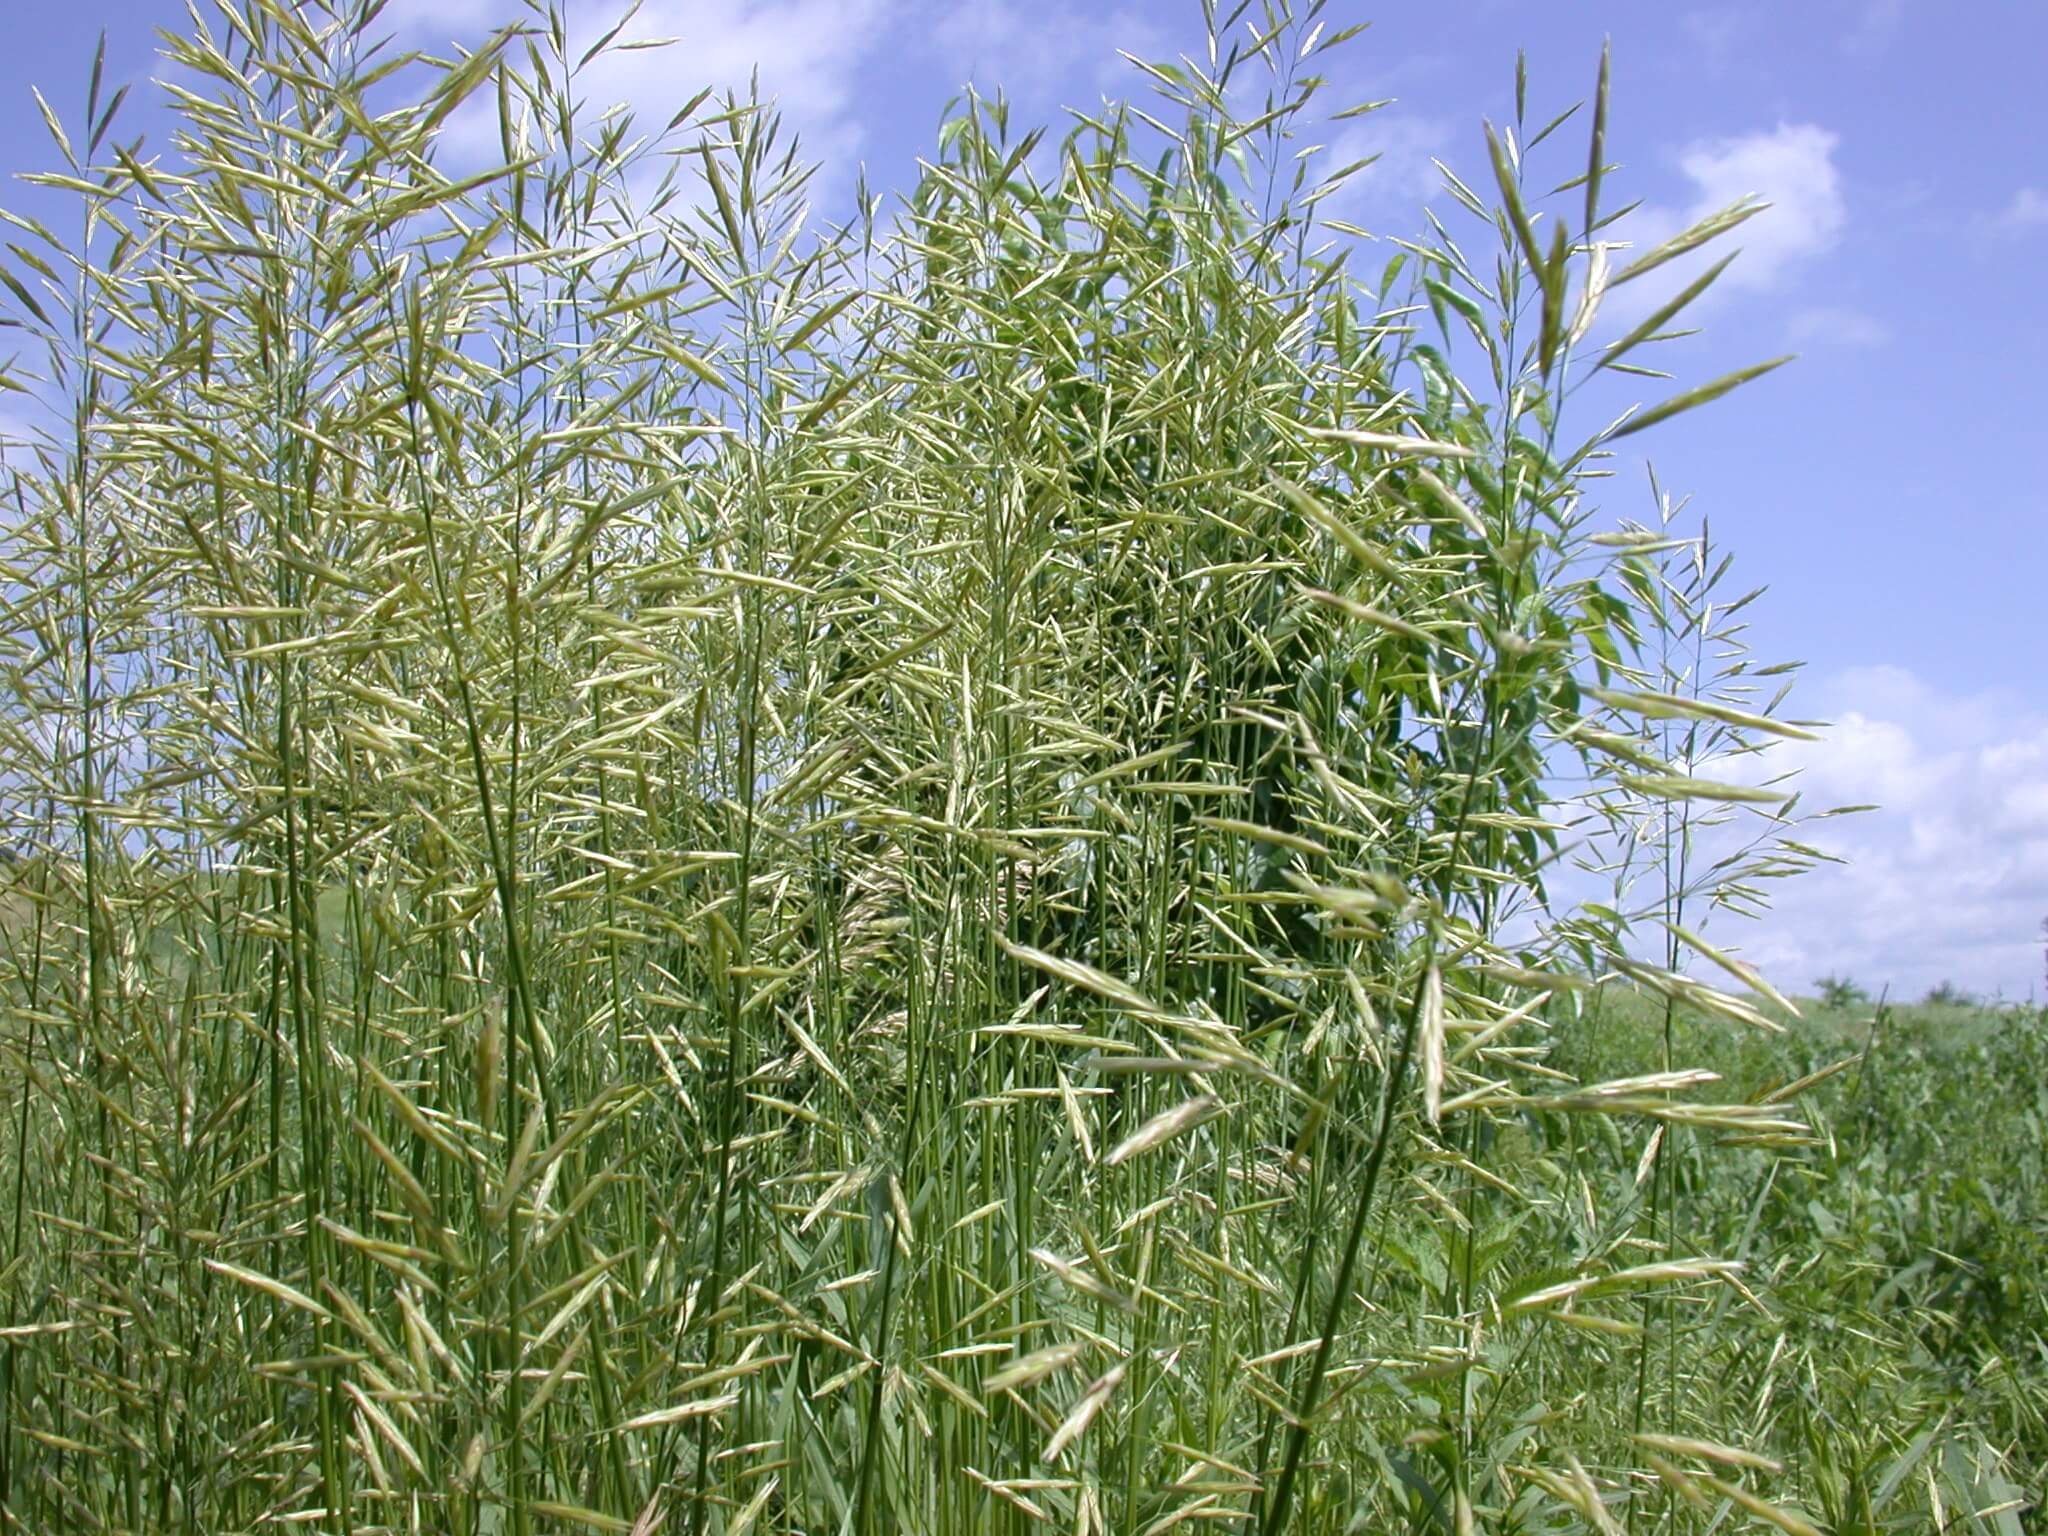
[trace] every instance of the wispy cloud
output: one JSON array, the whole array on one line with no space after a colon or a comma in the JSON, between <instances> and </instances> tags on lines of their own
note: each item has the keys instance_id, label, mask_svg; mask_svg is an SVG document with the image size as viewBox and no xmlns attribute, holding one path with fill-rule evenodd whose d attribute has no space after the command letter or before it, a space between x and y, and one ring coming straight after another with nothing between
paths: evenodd
<instances>
[{"instance_id":1,"label":"wispy cloud","mask_svg":"<svg viewBox=\"0 0 2048 1536\"><path fill-rule=\"evenodd\" d=\"M2048 226L2048 193L2039 188L2027 186L2018 189L2004 209L1998 214L1993 222L1996 229L2007 234Z\"/></svg>"},{"instance_id":2,"label":"wispy cloud","mask_svg":"<svg viewBox=\"0 0 2048 1536\"><path fill-rule=\"evenodd\" d=\"M1729 9L1687 11L1680 20L1680 29L1709 73L1718 74L1727 68L1743 35L1750 30L1749 18Z\"/></svg>"},{"instance_id":3,"label":"wispy cloud","mask_svg":"<svg viewBox=\"0 0 2048 1536\"><path fill-rule=\"evenodd\" d=\"M1349 177L1339 191L1319 205L1323 213L1398 235L1409 235L1422 225L1422 210L1442 189L1442 178L1435 162L1448 156L1455 132L1448 120L1390 107L1349 122L1328 141L1320 162L1325 175L1372 156L1372 163Z\"/></svg>"},{"instance_id":4,"label":"wispy cloud","mask_svg":"<svg viewBox=\"0 0 2048 1536\"><path fill-rule=\"evenodd\" d=\"M32 463L34 432L27 417L12 410L0 410L0 464L14 463L20 465Z\"/></svg>"},{"instance_id":5,"label":"wispy cloud","mask_svg":"<svg viewBox=\"0 0 2048 1536\"><path fill-rule=\"evenodd\" d=\"M1856 0L1849 25L1840 33L1843 50L1852 54L1870 54L1880 51L1890 44L1897 34L1904 20L1907 8L1906 0Z\"/></svg>"},{"instance_id":6,"label":"wispy cloud","mask_svg":"<svg viewBox=\"0 0 2048 1536\"><path fill-rule=\"evenodd\" d=\"M1131 8L1061 3L1037 6L1014 4L1007 0L964 0L942 8L926 39L943 64L963 83L973 81L1002 86L1013 95L1036 96L1086 83L1095 89L1135 89L1135 79L1119 49L1148 60L1170 52L1169 36L1150 18Z\"/></svg>"},{"instance_id":7,"label":"wispy cloud","mask_svg":"<svg viewBox=\"0 0 2048 1536\"><path fill-rule=\"evenodd\" d=\"M1792 316L1787 328L1788 339L1796 344L1815 344L1857 348L1876 347L1884 344L1891 339L1890 329L1879 319L1854 308L1824 305L1801 309Z\"/></svg>"},{"instance_id":8,"label":"wispy cloud","mask_svg":"<svg viewBox=\"0 0 2048 1536\"><path fill-rule=\"evenodd\" d=\"M430 35L430 46L459 42L469 44L495 27L533 21L532 13L514 0L392 0L382 18L404 29Z\"/></svg>"}]
</instances>

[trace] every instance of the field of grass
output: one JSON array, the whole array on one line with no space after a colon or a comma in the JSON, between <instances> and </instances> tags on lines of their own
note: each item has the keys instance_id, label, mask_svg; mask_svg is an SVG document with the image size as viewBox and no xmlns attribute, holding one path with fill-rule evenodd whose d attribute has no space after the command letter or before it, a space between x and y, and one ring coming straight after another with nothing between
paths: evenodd
<instances>
[{"instance_id":1,"label":"field of grass","mask_svg":"<svg viewBox=\"0 0 2048 1536\"><path fill-rule=\"evenodd\" d=\"M1823 1071L1833 1075L1799 1096L1817 1141L1805 1156L1778 1160L1727 1148L1696 1152L1680 1182L1685 1221L1714 1249L1754 1258L1747 1280L1770 1310L1728 1309L1724 1367L1704 1396L1721 1422L1748 1423L1801 1480L1823 1530L1971 1528L1973 1513L2005 1506L2006 1515L1974 1518L1986 1529L2023 1531L2048 1491L2048 1154L2047 1014L2038 1008L1983 1008L1964 1003L1834 1007L1808 999L1780 1036L1731 1034L1719 1020L1678 1017L1675 1034L1683 1056L1720 1072L1736 1096L1761 1099ZM1592 1027L1562 1035L1554 1061L1596 1078L1640 1058L1645 1034L1662 1034L1662 1019L1625 1004Z\"/></svg>"},{"instance_id":2,"label":"field of grass","mask_svg":"<svg viewBox=\"0 0 2048 1536\"><path fill-rule=\"evenodd\" d=\"M1301 154L1330 118L1319 60L1348 36L1322 8L1209 11L1213 51L1136 75L1144 99L1045 134L965 97L902 200L817 191L769 105L707 94L645 132L590 103L558 8L455 58L390 55L372 2L233 0L170 41L176 135L128 141L94 70L52 113L48 191L75 201L74 227L16 217L0 304L49 429L5 470L0 547L0 1529L46 1532L1116 1533L2019 1532L2044 1495L2043 1046L2038 1010L1807 1008L1803 1017L1735 952L1773 886L1821 859L1766 747L1804 735L1784 667L1750 656L1729 558L1666 497L1631 521L1607 479L1615 441L1755 378L1677 381L1691 283L1624 327L1602 304L1755 212L1745 200L1648 252L1613 251L1606 61L1586 102L1554 116L1519 72L1485 192L1452 186L1460 227L1377 245L1321 206L1346 169ZM1640 380L1655 402L1610 425L1572 425L1572 397L1594 375Z\"/></svg>"}]
</instances>

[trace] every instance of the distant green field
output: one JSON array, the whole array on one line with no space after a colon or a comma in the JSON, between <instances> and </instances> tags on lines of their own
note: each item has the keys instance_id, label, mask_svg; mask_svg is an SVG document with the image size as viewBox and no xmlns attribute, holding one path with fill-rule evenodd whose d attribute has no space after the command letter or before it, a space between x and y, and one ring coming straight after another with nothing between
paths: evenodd
<instances>
[{"instance_id":1,"label":"distant green field","mask_svg":"<svg viewBox=\"0 0 2048 1536\"><path fill-rule=\"evenodd\" d=\"M1910 1529L1929 1517L1928 1491L1950 1478L1949 1519L2005 1504L1993 1529L2032 1529L2013 1500L2037 1510L2048 1492L2048 1010L1949 1003L1830 1006L1808 998L1797 1020L1760 1003L1785 1029L1775 1036L1678 1009L1671 1022L1675 1058L1722 1073L1730 1097L1758 1100L1820 1072L1832 1074L1798 1096L1817 1143L1802 1156L1767 1158L1729 1147L1692 1153L1678 1182L1686 1220L1708 1249L1754 1256L1753 1289L1769 1299L1770 1321L1752 1308L1728 1308L1711 1321L1728 1369L1702 1373L1730 1423L1768 1411L1782 1427L1776 1450L1812 1484L1831 1531ZM1664 1012L1637 995L1617 994L1593 1005L1584 1021L1559 1025L1553 1062L1591 1080L1626 1072L1664 1032ZM1786 1379L1791 1401L1759 1402L1753 1373L1761 1349L1798 1363ZM1631 1148L1617 1140L1607 1156L1621 1160Z\"/></svg>"}]
</instances>

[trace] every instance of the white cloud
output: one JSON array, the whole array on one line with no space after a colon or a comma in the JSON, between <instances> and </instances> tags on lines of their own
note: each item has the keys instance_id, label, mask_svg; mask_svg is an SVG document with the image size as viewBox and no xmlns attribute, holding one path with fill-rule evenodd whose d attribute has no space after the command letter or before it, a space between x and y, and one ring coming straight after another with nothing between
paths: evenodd
<instances>
[{"instance_id":1,"label":"white cloud","mask_svg":"<svg viewBox=\"0 0 2048 1536\"><path fill-rule=\"evenodd\" d=\"M1679 163L1697 193L1682 222L1688 223L1746 196L1757 196L1771 205L1729 237L1743 252L1722 280L1731 287L1761 290L1776 287L1791 268L1834 247L1847 217L1839 173L1832 160L1839 136L1817 126L1800 124L1691 146Z\"/></svg>"},{"instance_id":2,"label":"white cloud","mask_svg":"<svg viewBox=\"0 0 2048 1536\"><path fill-rule=\"evenodd\" d=\"M2006 207L1997 217L1994 224L1999 230L2009 233L2048 225L2048 194L2035 187L2029 186L2018 189Z\"/></svg>"},{"instance_id":3,"label":"white cloud","mask_svg":"<svg viewBox=\"0 0 2048 1536\"><path fill-rule=\"evenodd\" d=\"M1891 331L1880 319L1853 308L1823 305L1802 309L1793 315L1787 327L1789 339L1795 343L1812 343L1848 347L1870 347L1882 345L1890 340Z\"/></svg>"},{"instance_id":4,"label":"white cloud","mask_svg":"<svg viewBox=\"0 0 2048 1536\"><path fill-rule=\"evenodd\" d=\"M1895 998L1915 999L1936 982L1949 979L1968 991L2018 998L2039 994L2042 971L2041 922L2048 913L2048 720L2001 695L1950 696L1896 666L1847 671L1818 692L1843 706L1819 744L1784 743L1768 754L1773 772L1797 764L1806 809L1875 802L1879 811L1817 822L1796 836L1848 861L1776 886L1773 913L1757 925L1725 924L1721 932L1781 983L1800 989L1822 974L1849 975L1873 991L1889 985Z\"/></svg>"},{"instance_id":5,"label":"white cloud","mask_svg":"<svg viewBox=\"0 0 2048 1536\"><path fill-rule=\"evenodd\" d=\"M1733 249L1741 251L1700 304L1742 293L1761 294L1783 288L1799 271L1836 247L1848 217L1841 176L1833 160L1839 136L1813 124L1782 124L1771 130L1694 143L1681 153L1678 164L1691 189L1685 205L1647 204L1614 226L1613 238L1631 242L1631 251L1617 258L1620 266L1699 220L1749 196L1770 205L1731 232L1615 292L1604 306L1609 323L1634 321L1664 301Z\"/></svg>"}]
</instances>

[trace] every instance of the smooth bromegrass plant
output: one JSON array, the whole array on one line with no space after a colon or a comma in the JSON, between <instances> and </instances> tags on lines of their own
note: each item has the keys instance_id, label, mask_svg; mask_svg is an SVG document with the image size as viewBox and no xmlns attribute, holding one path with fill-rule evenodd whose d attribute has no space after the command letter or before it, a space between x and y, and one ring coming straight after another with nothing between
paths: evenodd
<instances>
[{"instance_id":1,"label":"smooth bromegrass plant","mask_svg":"<svg viewBox=\"0 0 2048 1536\"><path fill-rule=\"evenodd\" d=\"M1694 1185L1811 1158L1798 1081L1735 1095L1683 1059L1681 1018L1768 1031L1777 995L1701 925L1811 861L1790 792L1745 767L1787 724L1778 685L1746 659L1704 537L1597 515L1608 442L1743 383L1750 368L1588 432L1563 407L1598 372L1640 373L1701 283L1610 327L1602 299L1742 221L1743 203L1647 253L1612 246L1605 70L1580 113L1488 129L1494 202L1449 177L1465 228L1381 245L1324 209L1353 167L1316 168L1325 56L1354 34L1310 8L1209 10L1206 54L1137 67L1144 100L1017 132L1001 98L956 101L904 199L819 188L768 104L705 90L649 126L586 95L592 60L632 37L574 38L555 4L449 59L393 51L369 2L233 0L166 43L171 140L129 143L93 69L81 116L47 112L73 230L11 215L9 383L36 395L51 426L7 467L0 798L12 849L0 928L7 1117L0 1509L16 1530L627 1532L1705 1531L1756 1517L1795 1532L1836 1485L1783 1456L1784 1415L1733 1411L1720 1374L1770 1329L1755 1240ZM1659 1011L1620 1071L1582 1077L1561 1044L1609 1019L1617 986Z\"/></svg>"}]
</instances>

